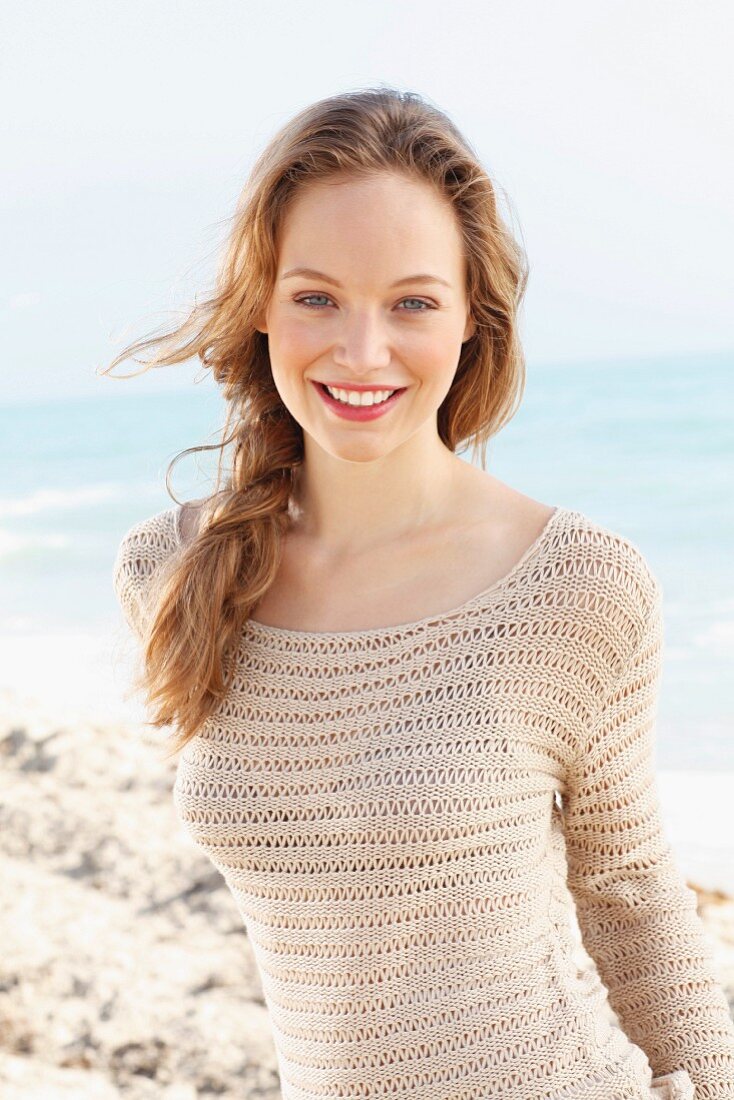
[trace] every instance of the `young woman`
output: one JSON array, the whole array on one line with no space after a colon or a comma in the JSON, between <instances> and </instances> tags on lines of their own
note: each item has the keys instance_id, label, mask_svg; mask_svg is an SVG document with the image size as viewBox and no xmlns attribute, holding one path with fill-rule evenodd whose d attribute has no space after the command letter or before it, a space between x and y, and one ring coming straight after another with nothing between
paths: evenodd
<instances>
[{"instance_id":1,"label":"young woman","mask_svg":"<svg viewBox=\"0 0 734 1100\"><path fill-rule=\"evenodd\" d=\"M176 727L175 806L190 835L222 872L242 915L261 974L286 1100L381 1097L417 1100L734 1098L734 1029L698 914L663 833L653 767L655 710L662 655L662 586L633 542L578 511L534 500L457 456L457 450L486 443L514 414L524 382L516 318L526 282L525 257L498 213L493 185L469 145L446 116L418 96L381 88L334 96L306 108L278 133L257 162L238 206L215 292L176 331L136 343L116 358L156 344L152 365L173 364L197 354L222 388L228 411L216 488L208 498L142 519L123 538L114 567L115 590L144 653L143 683L156 727ZM578 968L573 958L572 905L594 968Z\"/></svg>"}]
</instances>

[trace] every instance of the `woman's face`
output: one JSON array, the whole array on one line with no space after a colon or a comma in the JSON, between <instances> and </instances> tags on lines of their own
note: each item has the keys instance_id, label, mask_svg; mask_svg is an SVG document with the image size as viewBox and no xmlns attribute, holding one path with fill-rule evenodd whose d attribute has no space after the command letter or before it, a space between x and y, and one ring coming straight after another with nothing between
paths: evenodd
<instances>
[{"instance_id":1,"label":"woman's face","mask_svg":"<svg viewBox=\"0 0 734 1100\"><path fill-rule=\"evenodd\" d=\"M453 381L463 343L473 332L465 286L465 264L460 234L453 210L425 183L384 172L368 179L342 178L308 186L295 199L282 225L276 282L261 331L267 333L273 379L283 403L308 435L334 457L362 461L383 456L421 429L436 434L436 414ZM356 412L353 396L346 408L323 393L323 383L341 390L399 391L379 413L380 405Z\"/></svg>"}]
</instances>

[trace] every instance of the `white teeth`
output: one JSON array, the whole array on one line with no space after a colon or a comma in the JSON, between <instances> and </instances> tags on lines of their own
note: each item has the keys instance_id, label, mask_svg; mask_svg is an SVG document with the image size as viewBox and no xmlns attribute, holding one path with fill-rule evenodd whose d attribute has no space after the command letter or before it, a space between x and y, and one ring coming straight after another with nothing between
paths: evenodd
<instances>
[{"instance_id":1,"label":"white teeth","mask_svg":"<svg viewBox=\"0 0 734 1100\"><path fill-rule=\"evenodd\" d=\"M333 389L327 385L325 387L331 396L344 403L355 406L370 406L377 403L381 403L391 396L397 390L392 390L365 392L349 391L338 389Z\"/></svg>"}]
</instances>

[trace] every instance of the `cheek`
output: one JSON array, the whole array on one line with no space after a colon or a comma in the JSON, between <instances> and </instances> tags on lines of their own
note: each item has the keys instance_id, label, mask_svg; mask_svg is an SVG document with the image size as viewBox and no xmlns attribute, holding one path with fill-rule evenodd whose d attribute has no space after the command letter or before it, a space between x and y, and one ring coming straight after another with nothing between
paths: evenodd
<instances>
[{"instance_id":1,"label":"cheek","mask_svg":"<svg viewBox=\"0 0 734 1100\"><path fill-rule=\"evenodd\" d=\"M281 328L269 334L269 353L271 372L276 386L284 403L289 406L295 401L300 401L299 395L303 382L303 376L316 357L303 338L295 331Z\"/></svg>"},{"instance_id":2,"label":"cheek","mask_svg":"<svg viewBox=\"0 0 734 1100\"><path fill-rule=\"evenodd\" d=\"M415 373L419 375L427 382L434 382L439 388L449 381L455 371L461 344L454 339L452 334L435 330L431 332L413 333L412 337L395 346L397 353Z\"/></svg>"},{"instance_id":3,"label":"cheek","mask_svg":"<svg viewBox=\"0 0 734 1100\"><path fill-rule=\"evenodd\" d=\"M307 361L314 350L324 345L324 336L319 334L318 327L304 322L300 318L291 316L277 320L271 331L270 338L270 345L279 358L284 362L295 364L303 360Z\"/></svg>"},{"instance_id":4,"label":"cheek","mask_svg":"<svg viewBox=\"0 0 734 1100\"><path fill-rule=\"evenodd\" d=\"M275 324L269 333L269 349L271 370L276 387L284 404L297 419L302 413L304 375L319 357L323 350L323 342L316 339L314 328L295 320L286 320Z\"/></svg>"}]
</instances>

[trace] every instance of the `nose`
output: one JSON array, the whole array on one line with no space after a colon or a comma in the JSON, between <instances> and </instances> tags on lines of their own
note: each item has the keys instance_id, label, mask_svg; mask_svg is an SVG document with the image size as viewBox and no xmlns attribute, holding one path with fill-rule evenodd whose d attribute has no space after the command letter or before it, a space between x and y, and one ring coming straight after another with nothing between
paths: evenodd
<instances>
[{"instance_id":1,"label":"nose","mask_svg":"<svg viewBox=\"0 0 734 1100\"><path fill-rule=\"evenodd\" d=\"M345 318L336 339L333 353L335 363L348 369L351 374L355 376L389 366L392 357L386 327L378 315L365 311L355 311Z\"/></svg>"}]
</instances>

